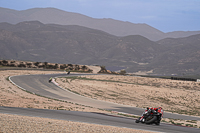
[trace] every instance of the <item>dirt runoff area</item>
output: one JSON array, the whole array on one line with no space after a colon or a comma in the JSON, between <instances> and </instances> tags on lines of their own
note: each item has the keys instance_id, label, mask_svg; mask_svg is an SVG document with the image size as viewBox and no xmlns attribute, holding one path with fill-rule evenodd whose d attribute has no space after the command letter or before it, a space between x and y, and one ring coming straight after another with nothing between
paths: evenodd
<instances>
[{"instance_id":1,"label":"dirt runoff area","mask_svg":"<svg viewBox=\"0 0 200 133\"><path fill-rule=\"evenodd\" d=\"M105 101L128 105L136 107L146 108L147 107L157 107L161 106L165 111L196 116L200 116L200 83L191 81L181 81L168 79L152 78L138 77L124 76L102 75L92 75L88 76L75 77L61 78L57 78L56 81L61 87L72 91L83 96ZM174 124L195 127L200 128L200 121L190 121L174 120L166 119L165 122L170 122Z\"/></svg>"},{"instance_id":2,"label":"dirt runoff area","mask_svg":"<svg viewBox=\"0 0 200 133\"><path fill-rule=\"evenodd\" d=\"M0 132L81 132L85 132L90 133L97 132L102 133L106 132L110 133L119 132L128 133L137 132L148 133L151 131L145 131L132 129L115 127L83 123L66 121L60 120L56 120L44 118L34 117L23 116L4 114L0 113ZM42 97L28 93L20 89L14 85L9 81L9 77L14 75L41 74L47 74L58 73L54 71L45 71L25 70L5 70L0 72L0 106L16 107L31 108L49 109L62 110L84 111L87 112L95 112L108 113L108 112L94 108L75 104L71 103L64 102ZM59 72L60 74L64 72Z\"/></svg>"}]
</instances>

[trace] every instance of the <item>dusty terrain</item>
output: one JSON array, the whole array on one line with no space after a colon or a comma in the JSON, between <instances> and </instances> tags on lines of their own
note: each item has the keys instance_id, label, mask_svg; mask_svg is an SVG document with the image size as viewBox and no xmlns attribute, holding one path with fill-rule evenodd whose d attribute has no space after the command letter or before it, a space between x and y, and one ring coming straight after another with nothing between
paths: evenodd
<instances>
[{"instance_id":1,"label":"dusty terrain","mask_svg":"<svg viewBox=\"0 0 200 133\"><path fill-rule=\"evenodd\" d=\"M149 106L152 107L156 107L160 106L163 107L164 111L173 112L183 114L191 115L200 116L200 83L191 81L180 81L167 79L151 78L123 76L103 75L95 75L91 76L86 76L70 78L57 78L56 81L62 87L69 90L77 93L84 96L96 99L122 104L130 105L131 106L145 108ZM200 123L196 121L194 125L196 127L200 127ZM170 121L169 119L164 121Z\"/></svg>"},{"instance_id":2,"label":"dusty terrain","mask_svg":"<svg viewBox=\"0 0 200 133\"><path fill-rule=\"evenodd\" d=\"M14 133L12 132L19 133L28 133L26 132L33 133L39 133L37 132L44 133L91 133L153 133L149 131L136 130L127 128L122 128L110 126L99 125L84 123L67 121L50 119L46 118L39 118L24 116L12 115L4 114L0 114L0 133Z\"/></svg>"},{"instance_id":3,"label":"dusty terrain","mask_svg":"<svg viewBox=\"0 0 200 133\"><path fill-rule=\"evenodd\" d=\"M15 115L1 114L0 112L0 132L86 132L90 133L97 132L103 133L104 132L121 132L125 133L134 132L142 132L147 133L150 131L144 131L125 128L121 128L91 124L82 123L65 121L34 117L20 116ZM59 110L59 109L79 111L97 112L108 113L108 112L93 108L65 102L53 100L53 99L46 98L31 94L24 91L13 85L8 79L9 76L29 74L44 74L55 73L55 71L49 71L19 70L7 70L3 71L0 71L0 106L20 107L29 108L53 109Z\"/></svg>"}]
</instances>

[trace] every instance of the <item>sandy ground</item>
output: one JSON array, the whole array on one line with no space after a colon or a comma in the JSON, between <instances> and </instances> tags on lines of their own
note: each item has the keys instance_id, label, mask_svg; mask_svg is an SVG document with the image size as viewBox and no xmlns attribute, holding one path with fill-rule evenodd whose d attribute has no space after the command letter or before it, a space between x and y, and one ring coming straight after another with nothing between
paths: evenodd
<instances>
[{"instance_id":1,"label":"sandy ground","mask_svg":"<svg viewBox=\"0 0 200 133\"><path fill-rule=\"evenodd\" d=\"M0 132L56 132L86 132L90 133L97 132L101 133L106 132L121 132L125 133L134 132L142 132L147 133L150 131L144 131L132 129L125 128L121 128L91 124L82 123L65 121L34 117L20 116L15 115L1 114L0 112ZM37 96L26 92L13 85L8 79L9 76L29 74L44 74L57 73L59 72L51 71L47 71L21 70L7 70L3 71L0 71L0 106L19 107L30 108L53 109L59 110L60 109L77 111L96 112L109 113L95 108L87 107L75 104L59 101L54 100Z\"/></svg>"},{"instance_id":2,"label":"sandy ground","mask_svg":"<svg viewBox=\"0 0 200 133\"><path fill-rule=\"evenodd\" d=\"M123 76L103 75L94 75L92 76L84 76L80 79L70 78L57 78L56 81L62 87L69 90L70 89L75 92L79 93L81 95L92 98L106 101L138 107L144 108L149 107L159 107L159 106L163 107L164 111L172 112L189 115L200 116L200 82L184 81L180 81L167 79L151 78ZM199 128L200 126L199 121L192 124ZM165 121L171 121L166 119ZM184 126L189 123L185 123ZM180 122L175 122L178 123Z\"/></svg>"},{"instance_id":3,"label":"sandy ground","mask_svg":"<svg viewBox=\"0 0 200 133\"><path fill-rule=\"evenodd\" d=\"M55 133L102 133L152 133L154 132L147 131L137 130L126 128L122 128L110 126L99 125L91 124L76 122L67 121L50 119L46 118L39 118L23 116L13 115L4 114L0 114L0 132L4 133L28 133L26 132L33 133L50 133L48 132Z\"/></svg>"}]
</instances>

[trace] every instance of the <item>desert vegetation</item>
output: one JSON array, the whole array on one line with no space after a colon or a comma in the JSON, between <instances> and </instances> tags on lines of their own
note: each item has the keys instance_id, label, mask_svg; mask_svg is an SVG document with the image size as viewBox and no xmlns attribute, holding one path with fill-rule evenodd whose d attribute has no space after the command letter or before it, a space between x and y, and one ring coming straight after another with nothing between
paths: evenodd
<instances>
[{"instance_id":1,"label":"desert vegetation","mask_svg":"<svg viewBox=\"0 0 200 133\"><path fill-rule=\"evenodd\" d=\"M55 63L41 62L36 62L24 61L8 60L0 60L0 66L5 67L11 67L22 68L26 68L43 69L51 69L60 70L64 70L68 71L68 70L72 71L85 72L91 72L93 71L86 66L84 65L67 64L59 64Z\"/></svg>"}]
</instances>

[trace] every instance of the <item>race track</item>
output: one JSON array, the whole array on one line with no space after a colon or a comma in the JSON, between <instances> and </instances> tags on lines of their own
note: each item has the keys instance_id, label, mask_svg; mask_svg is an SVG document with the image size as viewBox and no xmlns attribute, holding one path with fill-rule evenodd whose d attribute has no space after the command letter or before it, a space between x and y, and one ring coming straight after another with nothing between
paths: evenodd
<instances>
[{"instance_id":1,"label":"race track","mask_svg":"<svg viewBox=\"0 0 200 133\"><path fill-rule=\"evenodd\" d=\"M10 78L15 84L28 91L33 93L52 98L80 104L94 107L104 109L133 114L137 115L141 115L144 109L138 108L112 103L105 102L83 97L58 87L52 83L48 83L48 79L51 77L78 76L81 74L72 74L68 75L64 74L53 74L51 75L31 75L15 76ZM49 110L45 110L16 108L12 108L0 107L1 113L3 109L5 113L17 114L15 113L18 112L22 115L29 115L33 116L46 117L56 119L61 119L74 121L78 121L92 123L110 125L122 127L134 128L148 130L166 132L178 132L176 133L183 132L200 132L199 129L177 126L161 123L161 126L152 125L136 124L134 119L118 117L111 116L103 114L89 113L83 112L65 111ZM164 113L164 117L169 118L179 119L192 120L200 120L200 118L175 114L168 113ZM71 117L65 117L69 115Z\"/></svg>"}]
</instances>

